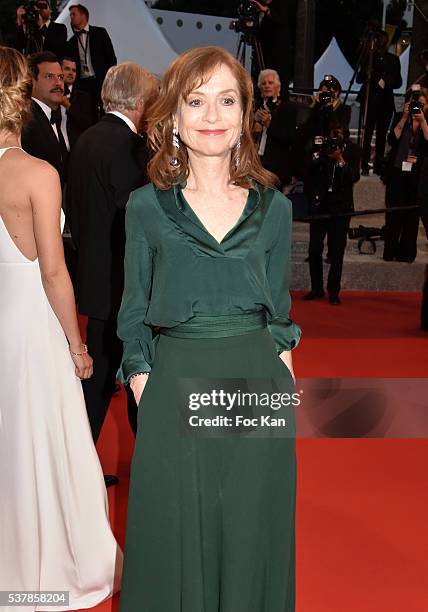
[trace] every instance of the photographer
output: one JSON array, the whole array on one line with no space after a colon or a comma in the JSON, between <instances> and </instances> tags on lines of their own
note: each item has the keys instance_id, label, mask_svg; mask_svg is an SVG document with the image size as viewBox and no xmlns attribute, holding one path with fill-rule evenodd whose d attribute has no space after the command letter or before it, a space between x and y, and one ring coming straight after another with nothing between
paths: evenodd
<instances>
[{"instance_id":1,"label":"photographer","mask_svg":"<svg viewBox=\"0 0 428 612\"><path fill-rule=\"evenodd\" d=\"M388 129L395 110L393 90L399 88L402 83L400 60L397 56L387 51L389 37L385 31L377 31L371 35L374 39L373 61L370 82L366 121L364 135L362 165L362 175L368 175L371 150L371 143L374 130L376 128L376 148L374 168L375 173L380 174L385 151L386 138ZM370 55L368 52L367 57L357 77L357 83L364 83L359 93L358 100L362 105L362 113L367 92Z\"/></svg>"},{"instance_id":2,"label":"photographer","mask_svg":"<svg viewBox=\"0 0 428 612\"><path fill-rule=\"evenodd\" d=\"M353 190L354 183L359 180L361 154L360 147L349 140L349 129L338 124L332 126L328 137L319 151L315 150L309 168L308 178L305 182L305 190L312 204L312 214L319 215L328 214L332 217L311 221L310 228L309 259L311 282L311 291L303 297L306 301L324 297L323 280L323 264L322 259L325 236L327 238L330 267L327 285L330 304L340 305L339 291L340 292L343 261L350 221L350 216L339 216L344 212L354 211Z\"/></svg>"},{"instance_id":3,"label":"photographer","mask_svg":"<svg viewBox=\"0 0 428 612\"><path fill-rule=\"evenodd\" d=\"M332 75L325 75L319 86L310 115L306 122L298 128L297 133L295 151L293 152L296 168L296 175L300 178L304 179L308 169L308 155L310 160L313 147L316 140L318 139L322 140L328 136L331 131L333 125L339 124L345 128L348 128L351 116L351 107L342 103L340 97L342 90L340 82Z\"/></svg>"},{"instance_id":4,"label":"photographer","mask_svg":"<svg viewBox=\"0 0 428 612\"><path fill-rule=\"evenodd\" d=\"M259 72L258 84L263 102L256 111L255 116L254 132L258 142L258 152L264 168L274 173L280 180L280 188L289 183L292 177L291 166L291 147L295 137L296 125L296 109L280 97L281 85L278 73L270 68Z\"/></svg>"},{"instance_id":5,"label":"photographer","mask_svg":"<svg viewBox=\"0 0 428 612\"><path fill-rule=\"evenodd\" d=\"M36 51L50 51L59 57L65 55L67 46L67 30L65 25L56 23L51 20L51 13L50 2L47 0L32 0L18 7L16 15L16 25L15 42L13 46L18 50L25 53L31 53ZM28 39L32 36L32 40Z\"/></svg>"},{"instance_id":6,"label":"photographer","mask_svg":"<svg viewBox=\"0 0 428 612\"><path fill-rule=\"evenodd\" d=\"M427 90L418 90L416 85L415 88L405 105L403 113L397 116L388 138L391 147L385 179L386 186L385 201L387 208L413 206L418 203L418 188L420 179L427 181L421 174L421 168L428 152L428 126L425 115L428 110L428 103ZM417 208L412 210L391 211L386 214L385 241L383 259L387 261L393 260L411 263L416 258L417 250L417 239L419 223L419 212Z\"/></svg>"}]
</instances>

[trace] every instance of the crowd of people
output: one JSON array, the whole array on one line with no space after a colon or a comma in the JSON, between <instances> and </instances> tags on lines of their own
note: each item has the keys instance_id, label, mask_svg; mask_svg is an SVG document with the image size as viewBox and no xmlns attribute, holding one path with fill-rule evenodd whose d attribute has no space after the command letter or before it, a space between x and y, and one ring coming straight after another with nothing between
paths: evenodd
<instances>
[{"instance_id":1,"label":"crowd of people","mask_svg":"<svg viewBox=\"0 0 428 612\"><path fill-rule=\"evenodd\" d=\"M260 104L255 106L251 79L240 63L220 47L195 48L178 56L160 80L134 62L117 63L107 30L89 24L89 11L81 4L69 6L73 35L68 42L63 27L50 21L50 2L40 1L40 50L26 58L17 50L0 46L0 283L7 289L1 306L0 343L5 359L0 379L4 400L0 415L0 484L6 504L2 504L0 591L38 591L59 588L71 592L67 610L94 606L122 586L121 611L169 611L295 609L295 463L294 414L288 413L288 436L244 441L229 436L207 439L177 436L177 381L252 377L281 380L282 391L292 393L295 384L291 353L300 340L300 329L289 317L292 208L281 191L299 180L303 181L311 220L309 250L311 286L306 301L323 297L323 245L327 236L330 267L327 283L330 304L339 305L342 267L353 202L353 188L368 157L349 137L350 108L341 101L341 83L332 75L325 76L303 122L297 126L297 111L274 68L259 73ZM114 475L103 476L95 449L118 378L127 390L129 422L136 439L132 468L123 579L121 553L108 524L105 487L118 481ZM414 93L388 135L391 148L386 174L387 206L402 208L425 198L419 170L427 161L427 92L421 89L416 109ZM419 212L388 211L384 259L414 261ZM25 52L27 37L23 9L18 9L17 48ZM87 318L86 341L82 341L75 304Z\"/></svg>"}]
</instances>

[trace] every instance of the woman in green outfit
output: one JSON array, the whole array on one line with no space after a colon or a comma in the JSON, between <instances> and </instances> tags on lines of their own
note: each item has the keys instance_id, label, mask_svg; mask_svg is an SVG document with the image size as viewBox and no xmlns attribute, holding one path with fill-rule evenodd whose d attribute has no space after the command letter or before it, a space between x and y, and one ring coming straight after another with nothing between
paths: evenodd
<instances>
[{"instance_id":1,"label":"woman in green outfit","mask_svg":"<svg viewBox=\"0 0 428 612\"><path fill-rule=\"evenodd\" d=\"M241 390L267 389L294 392L291 350L299 342L300 330L288 317L290 305L289 288L291 217L290 202L272 187L275 178L261 167L251 138L252 86L248 74L230 54L217 46L190 50L178 57L164 74L159 98L149 118L148 134L153 153L148 172L153 183L132 193L126 212L125 290L119 317L119 335L125 347L119 376L124 383L129 383L139 404L139 423L131 475L121 612L290 612L295 610L295 445L293 412L289 407L282 431L256 420L257 408L252 413L226 408L223 398L240 397ZM203 420L207 397L211 398L208 415L223 417L222 426ZM253 420L243 427L241 418L252 414ZM216 395L200 395L208 389L217 390ZM223 387L236 392L227 396Z\"/></svg>"}]
</instances>

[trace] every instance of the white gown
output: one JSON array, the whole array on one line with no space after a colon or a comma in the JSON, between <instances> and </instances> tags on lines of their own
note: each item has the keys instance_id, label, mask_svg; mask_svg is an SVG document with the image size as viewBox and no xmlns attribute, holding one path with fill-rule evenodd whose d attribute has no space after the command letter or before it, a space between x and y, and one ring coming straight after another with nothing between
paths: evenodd
<instances>
[{"instance_id":1,"label":"white gown","mask_svg":"<svg viewBox=\"0 0 428 612\"><path fill-rule=\"evenodd\" d=\"M92 607L112 594L116 566L121 568L122 554L113 536L108 519L107 497L102 471L91 436L80 380L76 377L63 330L49 303L42 284L38 260L32 261L26 258L15 245L0 215L0 579L0 591L70 591L69 606L0 606L1 612L71 610ZM1 158L6 149L0 149Z\"/></svg>"}]
</instances>

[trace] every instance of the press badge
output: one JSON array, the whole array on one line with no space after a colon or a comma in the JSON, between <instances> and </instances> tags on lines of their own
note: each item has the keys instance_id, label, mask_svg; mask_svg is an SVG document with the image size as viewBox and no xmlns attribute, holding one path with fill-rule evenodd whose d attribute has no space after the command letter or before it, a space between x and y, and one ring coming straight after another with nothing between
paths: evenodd
<instances>
[{"instance_id":1,"label":"press badge","mask_svg":"<svg viewBox=\"0 0 428 612\"><path fill-rule=\"evenodd\" d=\"M412 171L413 163L414 165L417 161L417 157L413 155L408 155L407 160L402 162L402 171L405 172L410 172Z\"/></svg>"}]
</instances>

